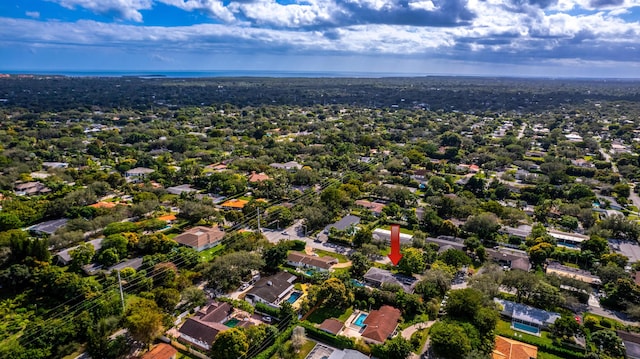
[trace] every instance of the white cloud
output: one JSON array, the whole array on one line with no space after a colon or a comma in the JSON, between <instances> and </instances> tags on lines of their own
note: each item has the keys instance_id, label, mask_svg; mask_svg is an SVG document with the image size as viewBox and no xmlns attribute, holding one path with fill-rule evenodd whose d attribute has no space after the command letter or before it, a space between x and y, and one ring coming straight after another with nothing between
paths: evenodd
<instances>
[{"instance_id":1,"label":"white cloud","mask_svg":"<svg viewBox=\"0 0 640 359\"><path fill-rule=\"evenodd\" d=\"M220 1L214 0L156 0L159 2L179 8L186 11L200 11L208 15L219 19L225 22L235 22L235 15Z\"/></svg>"},{"instance_id":2,"label":"white cloud","mask_svg":"<svg viewBox=\"0 0 640 359\"><path fill-rule=\"evenodd\" d=\"M40 17L40 13L37 11L27 11L26 10L25 15L32 18L37 19Z\"/></svg>"},{"instance_id":3,"label":"white cloud","mask_svg":"<svg viewBox=\"0 0 640 359\"><path fill-rule=\"evenodd\" d=\"M152 8L153 0L48 0L70 9L74 9L78 7L84 8L98 14L105 15L114 15L117 19L131 20L137 22L142 22L143 18L139 10L147 10Z\"/></svg>"}]
</instances>

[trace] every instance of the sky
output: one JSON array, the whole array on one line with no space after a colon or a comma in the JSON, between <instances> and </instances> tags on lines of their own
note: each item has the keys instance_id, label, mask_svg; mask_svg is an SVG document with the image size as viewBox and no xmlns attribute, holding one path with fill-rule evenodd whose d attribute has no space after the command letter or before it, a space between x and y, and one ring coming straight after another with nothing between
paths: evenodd
<instances>
[{"instance_id":1,"label":"sky","mask_svg":"<svg viewBox=\"0 0 640 359\"><path fill-rule=\"evenodd\" d=\"M222 0L0 0L0 71L44 72L123 71L159 72L166 71L228 71L354 73L424 75L460 75L546 77L605 77L640 78L640 0Z\"/></svg>"}]
</instances>

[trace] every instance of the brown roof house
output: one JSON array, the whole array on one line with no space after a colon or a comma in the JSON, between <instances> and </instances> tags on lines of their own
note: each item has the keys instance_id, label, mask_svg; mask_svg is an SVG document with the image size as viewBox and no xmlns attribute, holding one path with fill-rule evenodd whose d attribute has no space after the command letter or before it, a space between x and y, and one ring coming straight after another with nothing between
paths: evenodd
<instances>
[{"instance_id":1,"label":"brown roof house","mask_svg":"<svg viewBox=\"0 0 640 359\"><path fill-rule=\"evenodd\" d=\"M255 183L265 181L270 179L270 177L266 174L263 172L257 173L254 171L253 170L248 179L248 181L251 183Z\"/></svg>"},{"instance_id":2,"label":"brown roof house","mask_svg":"<svg viewBox=\"0 0 640 359\"><path fill-rule=\"evenodd\" d=\"M179 331L180 335L179 340L183 342L194 346L203 350L209 350L212 343L220 332L230 328L223 324L228 320L233 312L233 308L229 303L214 302L200 310L192 317L188 318L180 328Z\"/></svg>"},{"instance_id":3,"label":"brown roof house","mask_svg":"<svg viewBox=\"0 0 640 359\"><path fill-rule=\"evenodd\" d=\"M307 268L323 272L330 271L333 265L338 263L338 259L329 256L321 257L308 255L304 253L298 252L289 252L287 259L287 264L294 267L301 268Z\"/></svg>"},{"instance_id":4,"label":"brown roof house","mask_svg":"<svg viewBox=\"0 0 640 359\"><path fill-rule=\"evenodd\" d=\"M361 335L365 342L376 344L381 344L391 337L397 328L401 313L399 309L386 305L377 310L371 311L367 317L363 322L365 326L364 330Z\"/></svg>"},{"instance_id":5,"label":"brown roof house","mask_svg":"<svg viewBox=\"0 0 640 359\"><path fill-rule=\"evenodd\" d=\"M326 319L320 324L319 329L332 334L336 335L343 329L344 325L342 322L336 319L332 318L328 319Z\"/></svg>"},{"instance_id":6,"label":"brown roof house","mask_svg":"<svg viewBox=\"0 0 640 359\"><path fill-rule=\"evenodd\" d=\"M386 205L382 203L377 202L373 202L365 200L356 200L355 203L357 205L365 208L369 210L376 216L378 216L382 214L382 210Z\"/></svg>"},{"instance_id":7,"label":"brown roof house","mask_svg":"<svg viewBox=\"0 0 640 359\"><path fill-rule=\"evenodd\" d=\"M19 183L15 185L15 193L18 195L24 195L28 196L33 195L43 194L51 192L51 190L43 184L39 182L27 182L25 183Z\"/></svg>"},{"instance_id":8,"label":"brown roof house","mask_svg":"<svg viewBox=\"0 0 640 359\"><path fill-rule=\"evenodd\" d=\"M499 336L496 336L495 343L495 347L492 353L492 359L536 359L538 348L535 346L518 341Z\"/></svg>"},{"instance_id":9,"label":"brown roof house","mask_svg":"<svg viewBox=\"0 0 640 359\"><path fill-rule=\"evenodd\" d=\"M293 283L297 278L297 277L287 272L279 272L274 275L260 278L251 289L246 293L245 300L254 305L259 302L269 305L275 308L279 308L279 304L283 301L286 296L291 293L294 287Z\"/></svg>"},{"instance_id":10,"label":"brown roof house","mask_svg":"<svg viewBox=\"0 0 640 359\"><path fill-rule=\"evenodd\" d=\"M226 233L217 226L213 227L196 226L173 238L177 243L194 248L195 250L200 251L213 247L219 244Z\"/></svg>"},{"instance_id":11,"label":"brown roof house","mask_svg":"<svg viewBox=\"0 0 640 359\"><path fill-rule=\"evenodd\" d=\"M143 355L141 359L177 359L177 350L170 345L165 343L161 343L152 348L153 349Z\"/></svg>"}]
</instances>

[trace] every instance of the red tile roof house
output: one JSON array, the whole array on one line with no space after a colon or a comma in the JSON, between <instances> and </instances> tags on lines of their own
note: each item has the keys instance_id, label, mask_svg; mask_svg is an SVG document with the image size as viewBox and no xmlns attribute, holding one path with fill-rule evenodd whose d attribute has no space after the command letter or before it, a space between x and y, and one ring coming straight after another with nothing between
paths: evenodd
<instances>
[{"instance_id":1,"label":"red tile roof house","mask_svg":"<svg viewBox=\"0 0 640 359\"><path fill-rule=\"evenodd\" d=\"M362 324L365 324L365 328L361 335L365 342L373 344L381 344L391 337L397 328L401 313L399 309L386 305L377 310L371 311Z\"/></svg>"},{"instance_id":2,"label":"red tile roof house","mask_svg":"<svg viewBox=\"0 0 640 359\"><path fill-rule=\"evenodd\" d=\"M228 320L233 312L233 307L227 303L218 302L214 302L199 311L192 317L188 318L179 329L179 341L192 345L200 349L208 351L212 343L220 332L230 329L223 323Z\"/></svg>"},{"instance_id":3,"label":"red tile roof house","mask_svg":"<svg viewBox=\"0 0 640 359\"><path fill-rule=\"evenodd\" d=\"M260 182L265 181L270 179L270 178L267 174L263 173L265 172L257 173L254 171L252 171L252 172L248 179L249 182L252 183Z\"/></svg>"},{"instance_id":4,"label":"red tile roof house","mask_svg":"<svg viewBox=\"0 0 640 359\"><path fill-rule=\"evenodd\" d=\"M177 350L168 344L161 343L156 345L152 350L144 354L141 359L177 359Z\"/></svg>"},{"instance_id":5,"label":"red tile roof house","mask_svg":"<svg viewBox=\"0 0 640 359\"><path fill-rule=\"evenodd\" d=\"M386 205L382 203L375 202L371 202L366 200L356 200L355 203L357 205L365 208L370 210L374 215L379 216L382 212L383 209Z\"/></svg>"},{"instance_id":6,"label":"red tile roof house","mask_svg":"<svg viewBox=\"0 0 640 359\"><path fill-rule=\"evenodd\" d=\"M173 238L177 243L194 248L195 250L200 251L213 247L221 243L221 241L225 234L226 233L217 226L213 227L196 226Z\"/></svg>"},{"instance_id":7,"label":"red tile roof house","mask_svg":"<svg viewBox=\"0 0 640 359\"><path fill-rule=\"evenodd\" d=\"M338 260L335 258L327 256L323 257L312 256L299 252L289 252L287 259L287 264L294 267L301 268L308 268L316 270L321 272L330 271L333 265L337 264Z\"/></svg>"}]
</instances>

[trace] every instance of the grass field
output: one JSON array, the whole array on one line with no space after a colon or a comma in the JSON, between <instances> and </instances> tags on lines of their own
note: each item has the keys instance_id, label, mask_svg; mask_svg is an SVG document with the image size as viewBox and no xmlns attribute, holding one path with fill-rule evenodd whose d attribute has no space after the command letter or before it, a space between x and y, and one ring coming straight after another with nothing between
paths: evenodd
<instances>
[{"instance_id":1,"label":"grass field","mask_svg":"<svg viewBox=\"0 0 640 359\"><path fill-rule=\"evenodd\" d=\"M224 250L226 246L222 244L211 248L210 248L201 252L200 253L200 258L202 262L207 262L211 261L214 257L218 255Z\"/></svg>"},{"instance_id":2,"label":"grass field","mask_svg":"<svg viewBox=\"0 0 640 359\"><path fill-rule=\"evenodd\" d=\"M335 258L340 262L338 263L344 263L349 261L349 260L346 256L341 254L328 251L319 249L314 249L314 253L318 254L318 256L322 257L329 256Z\"/></svg>"},{"instance_id":3,"label":"grass field","mask_svg":"<svg viewBox=\"0 0 640 359\"><path fill-rule=\"evenodd\" d=\"M353 308L351 307L347 308L346 310L338 308L332 307L322 307L315 310L306 320L310 322L316 324L320 324L326 319L335 318L342 322L346 321L353 312Z\"/></svg>"}]
</instances>

